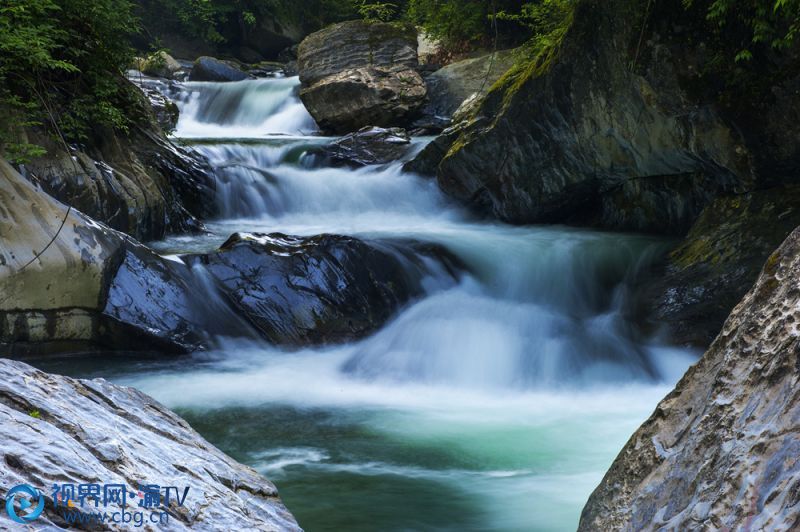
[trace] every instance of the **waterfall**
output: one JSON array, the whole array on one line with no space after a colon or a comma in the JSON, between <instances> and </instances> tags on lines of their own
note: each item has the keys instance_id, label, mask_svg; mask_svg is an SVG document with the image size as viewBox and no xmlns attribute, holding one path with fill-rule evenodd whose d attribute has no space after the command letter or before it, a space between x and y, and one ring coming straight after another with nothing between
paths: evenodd
<instances>
[{"instance_id":1,"label":"waterfall","mask_svg":"<svg viewBox=\"0 0 800 532\"><path fill-rule=\"evenodd\" d=\"M383 529L574 529L582 504L626 439L697 355L660 343L641 330L633 296L636 283L671 244L661 238L549 226L518 227L477 219L442 195L435 181L403 172L399 163L357 169L319 167L305 153L330 139L309 135L316 128L297 97L297 78L226 83L188 83L180 88L181 115L176 134L207 157L217 173L220 219L209 222L209 235L173 237L154 246L163 252L212 250L235 231L279 232L302 236L332 233L371 239L439 243L460 259L468 271L458 284L434 284L425 297L408 305L373 336L348 344L288 352L256 341L222 341L220 349L156 371L132 370L122 379L180 410L210 440L223 443L278 482L284 499L305 526Z\"/></svg>"}]
</instances>

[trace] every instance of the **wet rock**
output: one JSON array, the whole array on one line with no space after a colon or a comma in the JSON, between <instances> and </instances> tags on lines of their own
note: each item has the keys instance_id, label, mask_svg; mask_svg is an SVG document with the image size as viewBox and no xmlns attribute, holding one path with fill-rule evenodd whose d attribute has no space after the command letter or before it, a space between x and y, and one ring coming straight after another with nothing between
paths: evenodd
<instances>
[{"instance_id":1,"label":"wet rock","mask_svg":"<svg viewBox=\"0 0 800 532\"><path fill-rule=\"evenodd\" d=\"M655 282L642 287L643 298L654 305L653 321L667 328L671 340L678 343L707 347L719 332L727 316L757 278L762 266L771 253L800 222L800 187L790 186L770 189L733 197L719 198L705 209L685 239L669 256L664 275Z\"/></svg>"},{"instance_id":2,"label":"wet rock","mask_svg":"<svg viewBox=\"0 0 800 532\"><path fill-rule=\"evenodd\" d=\"M367 127L341 138L330 144L309 152L312 154L321 156L334 165L339 166L343 165L357 167L378 164L383 164L398 160L406 153L410 145L410 138L406 131L400 128L391 128Z\"/></svg>"},{"instance_id":3,"label":"wet rock","mask_svg":"<svg viewBox=\"0 0 800 532\"><path fill-rule=\"evenodd\" d=\"M173 492L169 501L164 500L155 508L138 508L138 497L127 497L127 512L143 511L145 522L159 522L160 512L169 512L168 530L181 530L300 530L294 518L282 503L274 485L250 468L236 462L207 442L184 421L151 398L134 389L111 384L102 379L78 380L44 373L20 362L0 359L0 440L4 441L0 454L4 467L0 477L0 490L4 493L16 485L27 484L40 490L46 499L43 513L31 526L57 529L68 528L62 510L57 510L52 496L54 485L73 484L122 484L135 494L140 485L174 486L185 499L179 505ZM8 530L21 528L3 512L0 516L0 528ZM101 501L99 509L110 513L122 511L120 503L111 503L104 509ZM129 530L131 525L105 523L104 530ZM83 512L94 511L94 505L87 501ZM77 500L74 512L82 509Z\"/></svg>"},{"instance_id":4,"label":"wet rock","mask_svg":"<svg viewBox=\"0 0 800 532\"><path fill-rule=\"evenodd\" d=\"M229 239L217 253L186 258L189 262L202 264L229 294L230 298L268 340L278 344L295 345L341 342L361 337L376 330L404 305L423 294L426 279L435 279L440 283L453 283L461 266L449 253L437 246L397 242L363 241L348 237L329 235L306 238L291 237L280 234L236 234Z\"/></svg>"},{"instance_id":5,"label":"wet rock","mask_svg":"<svg viewBox=\"0 0 800 532\"><path fill-rule=\"evenodd\" d=\"M348 133L369 125L384 127L408 125L423 104L426 93L425 84L417 70L417 36L413 27L402 27L391 24L351 21L333 25L309 36L300 45L298 51L298 66L301 83L300 97L322 130L334 133Z\"/></svg>"},{"instance_id":6,"label":"wet rock","mask_svg":"<svg viewBox=\"0 0 800 532\"><path fill-rule=\"evenodd\" d=\"M580 531L611 530L796 530L800 519L797 491L800 484L800 424L800 399L797 325L800 321L800 230L795 230L767 260L756 283L731 313L718 337L699 362L689 371L627 443L584 508L579 527Z\"/></svg>"},{"instance_id":7,"label":"wet rock","mask_svg":"<svg viewBox=\"0 0 800 532\"><path fill-rule=\"evenodd\" d=\"M250 65L247 70L248 75L255 78L263 78L283 76L285 73L284 66L282 63L266 61L262 61L255 64Z\"/></svg>"},{"instance_id":8,"label":"wet rock","mask_svg":"<svg viewBox=\"0 0 800 532\"><path fill-rule=\"evenodd\" d=\"M133 351L149 350L188 352L206 345L210 337L229 328L236 330L240 320L222 304L210 314L207 307L212 299L197 275L181 262L163 259L132 239L92 220L76 209L69 209L32 185L0 159L0 295L0 345L5 353L52 352L91 349Z\"/></svg>"},{"instance_id":9,"label":"wet rock","mask_svg":"<svg viewBox=\"0 0 800 532\"><path fill-rule=\"evenodd\" d=\"M213 57L203 56L197 59L194 64L189 77L190 81L203 81L218 82L239 81L249 79L249 75L241 70L239 66L233 62L220 60Z\"/></svg>"}]
</instances>

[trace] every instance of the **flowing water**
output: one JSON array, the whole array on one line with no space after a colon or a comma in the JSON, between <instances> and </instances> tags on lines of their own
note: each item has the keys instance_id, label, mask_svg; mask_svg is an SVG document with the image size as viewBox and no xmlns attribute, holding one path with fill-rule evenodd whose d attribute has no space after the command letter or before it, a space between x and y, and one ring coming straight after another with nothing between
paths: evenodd
<instances>
[{"instance_id":1,"label":"flowing water","mask_svg":"<svg viewBox=\"0 0 800 532\"><path fill-rule=\"evenodd\" d=\"M220 219L209 224L211 234L201 237L176 237L152 245L165 254L214 249L234 231L280 232L297 235L336 233L372 238L400 237L440 243L457 255L470 269L456 285L429 279L427 296L407 307L375 335L353 344L288 352L254 341L221 339L218 350L174 363L154 360L91 362L69 361L62 369L71 374L102 375L144 390L177 411L214 444L273 479L290 509L307 530L573 530L586 499L626 440L693 361L697 354L655 343L637 329L631 287L638 274L665 251L666 242L654 238L553 227L515 227L473 219L442 195L433 181L401 172L399 163L354 170L316 167L306 149L329 139L311 136L315 125L296 96L297 78L220 84L187 83L180 99L181 117L176 134L207 156L217 170ZM424 138L411 147L411 153L424 145Z\"/></svg>"}]
</instances>

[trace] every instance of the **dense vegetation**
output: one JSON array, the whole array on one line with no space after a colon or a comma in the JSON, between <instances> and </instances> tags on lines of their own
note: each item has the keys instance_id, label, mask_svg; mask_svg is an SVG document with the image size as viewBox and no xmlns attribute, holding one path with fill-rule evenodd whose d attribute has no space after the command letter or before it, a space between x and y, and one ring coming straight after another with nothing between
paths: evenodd
<instances>
[{"instance_id":1,"label":"dense vegetation","mask_svg":"<svg viewBox=\"0 0 800 532\"><path fill-rule=\"evenodd\" d=\"M16 158L36 152L36 147L19 141L19 131L32 124L56 125L71 141L83 139L88 129L99 123L123 130L129 124L130 90L121 77L132 56L132 36L154 48L160 45L147 28L155 21L201 43L236 43L259 30L267 20L298 28L304 34L336 21L359 17L385 21L409 21L419 25L449 48L530 43L522 67L530 72L549 59L568 26L576 0L535 0L524 2L508 0L309 0L301 2L285 0L131 0L5 0L0 6L0 108L7 118L0 129L0 144L6 155ZM800 0L688 0L664 2L653 0L630 0L644 19L632 22L651 29L657 22L679 17L690 21L699 40L706 40L712 53L706 72L728 87L753 84L760 90L776 77L795 75L799 60L775 60L795 39L800 27ZM765 77L765 64L771 66Z\"/></svg>"},{"instance_id":2,"label":"dense vegetation","mask_svg":"<svg viewBox=\"0 0 800 532\"><path fill-rule=\"evenodd\" d=\"M37 147L19 141L20 129L31 124L56 124L72 141L84 138L88 128L97 123L124 129L127 125L126 108L132 96L126 84L121 83L122 70L130 61L132 54L127 38L138 28L128 0L5 0L0 6L0 109L6 118L0 128L0 140L7 155L18 158L38 152Z\"/></svg>"}]
</instances>

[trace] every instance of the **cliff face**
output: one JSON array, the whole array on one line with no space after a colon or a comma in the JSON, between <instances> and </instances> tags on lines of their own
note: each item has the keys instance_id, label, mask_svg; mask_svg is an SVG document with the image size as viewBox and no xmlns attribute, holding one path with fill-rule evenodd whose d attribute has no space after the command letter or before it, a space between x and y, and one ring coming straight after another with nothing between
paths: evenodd
<instances>
[{"instance_id":1,"label":"cliff face","mask_svg":"<svg viewBox=\"0 0 800 532\"><path fill-rule=\"evenodd\" d=\"M582 531L659 529L678 530L798 530L800 522L800 347L800 230L795 230L768 260L756 284L734 310L710 349L658 406L653 414L633 435L585 506L579 526Z\"/></svg>"},{"instance_id":2,"label":"cliff face","mask_svg":"<svg viewBox=\"0 0 800 532\"><path fill-rule=\"evenodd\" d=\"M250 468L236 462L208 443L184 421L148 396L131 388L114 385L102 380L79 380L43 373L23 363L0 359L0 439L3 443L0 456L4 466L0 472L0 490L3 494L16 485L27 484L40 490L46 498L43 515L28 525L32 527L69 528L64 516L65 508L57 509L52 498L53 485L74 484L123 484L134 496L140 485L177 486L179 496L186 495L179 505L173 492L171 499L153 507L138 508L139 498L127 497L127 512L143 511L145 523L159 522L168 530L300 530L295 520L282 503L274 485ZM97 511L88 500L81 508L76 499L76 507L68 513L120 512L120 504L100 505ZM11 530L23 528L10 520L4 511L0 516L0 528ZM104 522L103 530L130 530L131 524ZM166 525L162 512L169 514Z\"/></svg>"}]
</instances>

